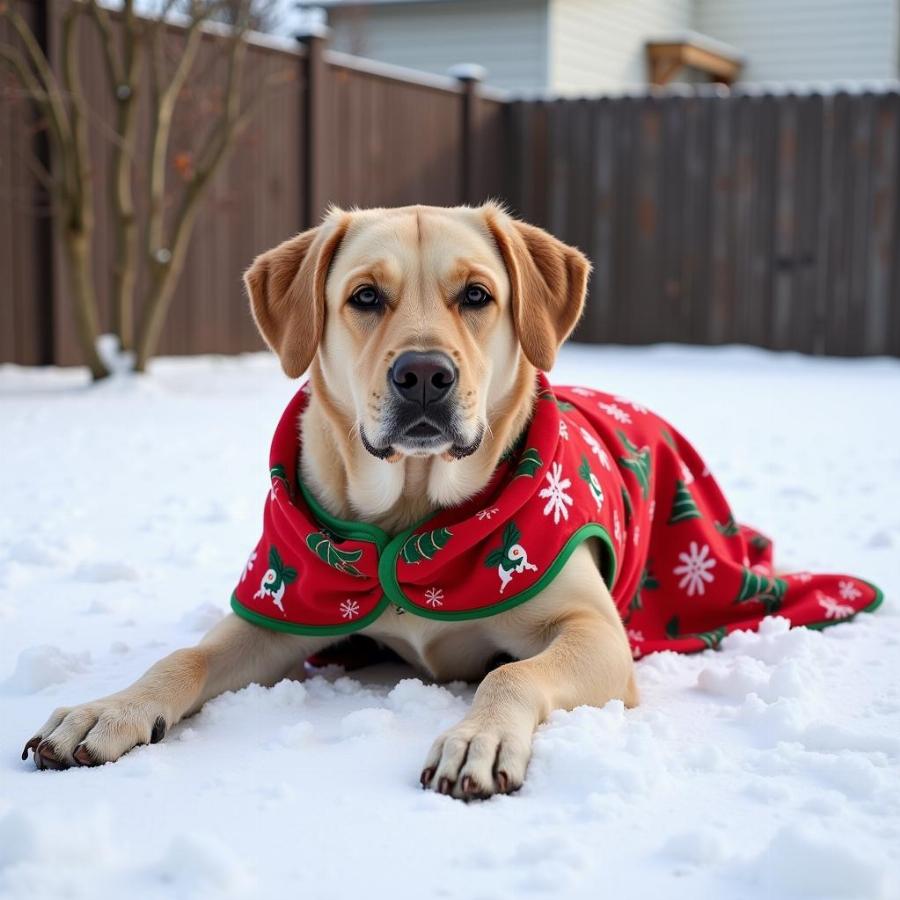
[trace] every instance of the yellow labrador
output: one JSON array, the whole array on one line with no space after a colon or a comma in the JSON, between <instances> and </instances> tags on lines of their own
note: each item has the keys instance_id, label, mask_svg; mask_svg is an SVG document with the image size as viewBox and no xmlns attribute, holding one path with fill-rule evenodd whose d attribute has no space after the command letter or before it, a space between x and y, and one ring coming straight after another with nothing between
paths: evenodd
<instances>
[{"instance_id":1,"label":"yellow labrador","mask_svg":"<svg viewBox=\"0 0 900 900\"><path fill-rule=\"evenodd\" d=\"M398 533L440 509L458 505L481 490L532 414L536 369L547 370L581 313L589 264L580 252L489 204L479 208L414 207L346 212L333 209L322 223L256 258L245 279L260 331L292 378L309 370L312 397L301 419L303 480L329 512ZM449 622L409 615L381 615L364 632L437 680L481 680L469 715L434 741L421 772L422 786L465 799L518 789L525 777L534 729L554 710L621 699L630 706L637 704L632 658L623 625L598 568L598 549L592 539L580 545L551 584L527 603L486 618ZM136 745L160 740L169 728L214 696L253 683L273 685L309 657L341 638L280 633L230 615L192 648L174 651L124 691L79 706L57 709L26 745L42 769L114 761ZM405 379L419 376L442 393L434 399L447 407L446 426L410 426L396 414L395 403ZM487 671L501 653L516 660Z\"/></svg>"}]
</instances>

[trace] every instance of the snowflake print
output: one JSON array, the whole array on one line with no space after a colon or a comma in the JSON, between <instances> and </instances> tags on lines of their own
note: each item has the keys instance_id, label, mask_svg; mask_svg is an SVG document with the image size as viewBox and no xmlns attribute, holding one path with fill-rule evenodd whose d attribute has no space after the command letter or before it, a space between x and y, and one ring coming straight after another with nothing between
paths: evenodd
<instances>
[{"instance_id":1,"label":"snowflake print","mask_svg":"<svg viewBox=\"0 0 900 900\"><path fill-rule=\"evenodd\" d=\"M615 395L614 400L618 403L629 406L636 412L641 414L645 414L648 412L648 408L627 398Z\"/></svg>"},{"instance_id":2,"label":"snowflake print","mask_svg":"<svg viewBox=\"0 0 900 900\"><path fill-rule=\"evenodd\" d=\"M598 407L616 421L625 424L631 424L631 417L626 411L614 403L608 403L598 402Z\"/></svg>"},{"instance_id":3,"label":"snowflake print","mask_svg":"<svg viewBox=\"0 0 900 900\"><path fill-rule=\"evenodd\" d=\"M716 566L716 560L710 556L710 551L708 545L699 546L696 541L691 541L688 552L681 552L678 557L682 564L673 568L673 574L682 576L679 582L679 587L686 590L688 596L692 597L696 594L705 595L705 584L714 582L714 576L709 570Z\"/></svg>"},{"instance_id":4,"label":"snowflake print","mask_svg":"<svg viewBox=\"0 0 900 900\"><path fill-rule=\"evenodd\" d=\"M812 580L812 575L808 572L801 572L794 575L797 581L805 584Z\"/></svg>"},{"instance_id":5,"label":"snowflake print","mask_svg":"<svg viewBox=\"0 0 900 900\"><path fill-rule=\"evenodd\" d=\"M862 593L852 581L847 580L839 581L839 592L841 599L851 602L862 596Z\"/></svg>"},{"instance_id":6,"label":"snowflake print","mask_svg":"<svg viewBox=\"0 0 900 900\"><path fill-rule=\"evenodd\" d=\"M635 525L633 533L633 544L635 548L639 545L640 537L640 524Z\"/></svg>"},{"instance_id":7,"label":"snowflake print","mask_svg":"<svg viewBox=\"0 0 900 900\"><path fill-rule=\"evenodd\" d=\"M627 635L630 640L636 642L643 642L645 638L644 637L642 631L634 629L627 629Z\"/></svg>"},{"instance_id":8,"label":"snowflake print","mask_svg":"<svg viewBox=\"0 0 900 900\"><path fill-rule=\"evenodd\" d=\"M656 506L656 501L652 500L649 505L649 518L652 523L655 516Z\"/></svg>"},{"instance_id":9,"label":"snowflake print","mask_svg":"<svg viewBox=\"0 0 900 900\"><path fill-rule=\"evenodd\" d=\"M558 525L561 517L567 521L569 513L567 507L573 505L573 499L565 490L571 487L571 479L562 477L562 464L554 461L545 476L549 485L540 490L539 497L548 500L542 512L546 516L553 514L554 525Z\"/></svg>"},{"instance_id":10,"label":"snowflake print","mask_svg":"<svg viewBox=\"0 0 900 900\"><path fill-rule=\"evenodd\" d=\"M425 596L426 602L428 606L435 608L443 605L444 593L442 589L432 587L425 591Z\"/></svg>"},{"instance_id":11,"label":"snowflake print","mask_svg":"<svg viewBox=\"0 0 900 900\"><path fill-rule=\"evenodd\" d=\"M252 569L257 556L257 551L253 550L251 553L246 562L241 575L241 582L245 581L247 576Z\"/></svg>"},{"instance_id":12,"label":"snowflake print","mask_svg":"<svg viewBox=\"0 0 900 900\"><path fill-rule=\"evenodd\" d=\"M358 602L350 599L347 599L341 603L340 608L343 619L353 619L359 615L360 607Z\"/></svg>"},{"instance_id":13,"label":"snowflake print","mask_svg":"<svg viewBox=\"0 0 900 900\"><path fill-rule=\"evenodd\" d=\"M568 426L565 420L561 419L559 425L559 435L561 439L568 440L569 438Z\"/></svg>"},{"instance_id":14,"label":"snowflake print","mask_svg":"<svg viewBox=\"0 0 900 900\"><path fill-rule=\"evenodd\" d=\"M580 432L583 439L590 449L593 454L598 458L602 466L609 471L611 471L611 464L607 453L592 434L582 427L580 427Z\"/></svg>"},{"instance_id":15,"label":"snowflake print","mask_svg":"<svg viewBox=\"0 0 900 900\"><path fill-rule=\"evenodd\" d=\"M617 511L614 511L614 519L613 523L614 527L614 536L616 543L620 543L622 538L621 523Z\"/></svg>"},{"instance_id":16,"label":"snowflake print","mask_svg":"<svg viewBox=\"0 0 900 900\"><path fill-rule=\"evenodd\" d=\"M480 521L486 520L490 520L495 514L499 512L499 508L495 507L491 507L480 511L476 514L476 518Z\"/></svg>"},{"instance_id":17,"label":"snowflake print","mask_svg":"<svg viewBox=\"0 0 900 900\"><path fill-rule=\"evenodd\" d=\"M580 387L571 387L571 392L576 394L580 396L589 398L595 396L596 392L586 388Z\"/></svg>"},{"instance_id":18,"label":"snowflake print","mask_svg":"<svg viewBox=\"0 0 900 900\"><path fill-rule=\"evenodd\" d=\"M632 655L633 659L638 660L642 655L642 651L640 647L636 645L631 648L632 650Z\"/></svg>"},{"instance_id":19,"label":"snowflake print","mask_svg":"<svg viewBox=\"0 0 900 900\"><path fill-rule=\"evenodd\" d=\"M685 485L691 485L695 480L694 476L684 461L680 461L682 476Z\"/></svg>"},{"instance_id":20,"label":"snowflake print","mask_svg":"<svg viewBox=\"0 0 900 900\"><path fill-rule=\"evenodd\" d=\"M818 602L825 614L825 618L838 620L846 618L852 615L855 611L853 607L848 605L843 604L819 591L817 595Z\"/></svg>"}]
</instances>

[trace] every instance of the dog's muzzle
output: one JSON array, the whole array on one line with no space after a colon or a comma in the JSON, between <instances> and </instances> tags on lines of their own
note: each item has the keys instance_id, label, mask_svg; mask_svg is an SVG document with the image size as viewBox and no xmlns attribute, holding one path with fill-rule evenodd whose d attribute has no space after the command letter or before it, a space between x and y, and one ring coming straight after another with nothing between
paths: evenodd
<instances>
[{"instance_id":1,"label":"dog's muzzle","mask_svg":"<svg viewBox=\"0 0 900 900\"><path fill-rule=\"evenodd\" d=\"M444 452L458 458L472 454L481 443L484 429L479 429L474 443L461 433L456 406L456 388L458 380L458 370L449 356L439 351L419 351L409 350L399 355L388 370L387 379L391 402L386 418L383 441L385 446L378 446L369 440L361 427L360 432L361 440L368 451L379 458L386 458L398 451L416 455L425 455Z\"/></svg>"}]
</instances>

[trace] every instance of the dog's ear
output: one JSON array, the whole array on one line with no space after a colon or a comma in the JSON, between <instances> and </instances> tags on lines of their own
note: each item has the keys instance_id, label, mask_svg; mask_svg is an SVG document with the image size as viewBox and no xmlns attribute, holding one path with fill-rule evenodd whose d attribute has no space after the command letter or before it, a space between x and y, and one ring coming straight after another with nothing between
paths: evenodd
<instances>
[{"instance_id":1,"label":"dog's ear","mask_svg":"<svg viewBox=\"0 0 900 900\"><path fill-rule=\"evenodd\" d=\"M279 357L284 372L291 378L299 377L308 368L321 342L325 321L325 286L331 262L346 231L349 217L335 209L323 224L299 234L257 257L244 276L254 318L265 341Z\"/></svg>"},{"instance_id":2,"label":"dog's ear","mask_svg":"<svg viewBox=\"0 0 900 900\"><path fill-rule=\"evenodd\" d=\"M590 264L581 251L565 244L539 228L513 219L497 206L491 204L485 207L486 220L506 266L510 281L513 318L519 341L528 360L537 368L546 371L551 368L561 345L570 334L582 313Z\"/></svg>"}]
</instances>

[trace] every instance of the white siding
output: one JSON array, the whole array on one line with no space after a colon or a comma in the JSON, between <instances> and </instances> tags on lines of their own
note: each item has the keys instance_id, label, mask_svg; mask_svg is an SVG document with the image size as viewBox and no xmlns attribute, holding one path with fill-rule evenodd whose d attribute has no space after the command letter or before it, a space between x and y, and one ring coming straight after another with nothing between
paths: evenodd
<instances>
[{"instance_id":1,"label":"white siding","mask_svg":"<svg viewBox=\"0 0 900 900\"><path fill-rule=\"evenodd\" d=\"M898 77L898 0L741 0L695 0L695 29L734 45L744 53L748 62L740 81L764 82L773 81L803 82L860 79L886 79Z\"/></svg>"},{"instance_id":2,"label":"white siding","mask_svg":"<svg viewBox=\"0 0 900 900\"><path fill-rule=\"evenodd\" d=\"M334 31L332 45L334 49L373 59L444 75L450 67L459 63L478 63L488 70L487 84L510 90L539 90L545 87L547 76L547 0L446 0L442 2L411 3L369 6L345 10L330 8L327 20Z\"/></svg>"},{"instance_id":3,"label":"white siding","mask_svg":"<svg viewBox=\"0 0 900 900\"><path fill-rule=\"evenodd\" d=\"M551 0L550 81L548 86L553 92L563 94L593 93L647 85L645 46L646 40L683 32L691 29L693 0L567 0Z\"/></svg>"}]
</instances>

